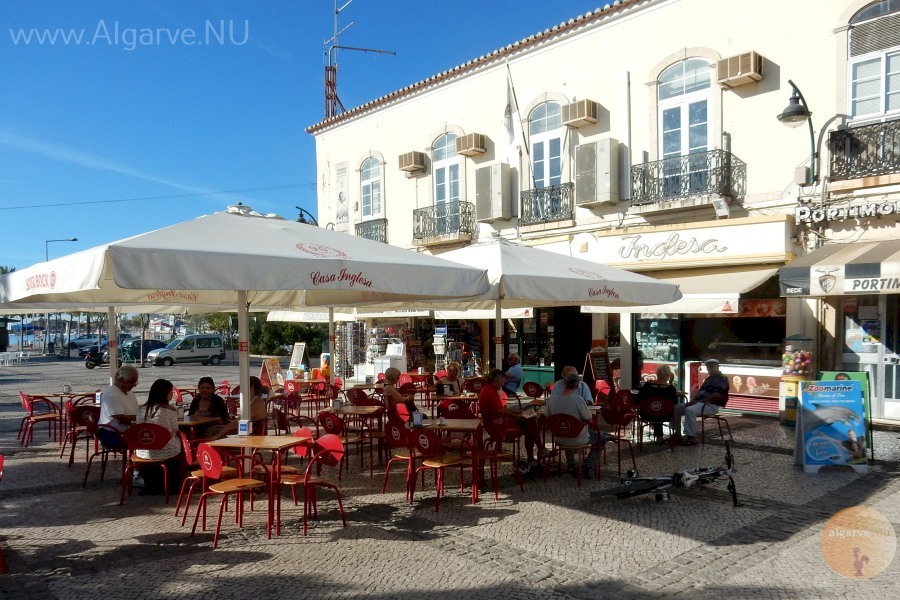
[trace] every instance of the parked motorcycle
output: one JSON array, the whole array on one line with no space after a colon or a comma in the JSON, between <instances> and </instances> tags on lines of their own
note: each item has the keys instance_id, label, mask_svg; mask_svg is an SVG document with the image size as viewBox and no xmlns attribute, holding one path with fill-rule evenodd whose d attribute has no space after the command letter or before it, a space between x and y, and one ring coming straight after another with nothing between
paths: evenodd
<instances>
[{"instance_id":1,"label":"parked motorcycle","mask_svg":"<svg viewBox=\"0 0 900 600\"><path fill-rule=\"evenodd\" d=\"M109 358L108 353L101 353L97 347L93 347L85 355L84 359L86 368L91 369L99 366L109 365Z\"/></svg>"}]
</instances>

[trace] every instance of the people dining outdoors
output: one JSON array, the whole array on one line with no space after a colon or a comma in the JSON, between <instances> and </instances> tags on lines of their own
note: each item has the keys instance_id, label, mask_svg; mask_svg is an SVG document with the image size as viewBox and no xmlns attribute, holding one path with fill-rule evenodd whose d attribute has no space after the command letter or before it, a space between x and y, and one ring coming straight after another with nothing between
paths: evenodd
<instances>
[{"instance_id":1,"label":"people dining outdoors","mask_svg":"<svg viewBox=\"0 0 900 600\"><path fill-rule=\"evenodd\" d=\"M267 398L268 388L263 385L259 377L251 376L249 379L249 388L251 426L251 431L255 436L260 429L264 435L268 416Z\"/></svg>"},{"instance_id":2,"label":"people dining outdoors","mask_svg":"<svg viewBox=\"0 0 900 600\"><path fill-rule=\"evenodd\" d=\"M437 382L437 390L439 394L446 395L459 395L463 387L463 382L460 378L460 365L456 362L452 362L447 365L446 375Z\"/></svg>"},{"instance_id":3,"label":"people dining outdoors","mask_svg":"<svg viewBox=\"0 0 900 600\"><path fill-rule=\"evenodd\" d=\"M216 385L212 377L205 376L200 378L197 388L197 394L192 401L186 413L190 416L219 417L222 423L215 423L203 427L198 433L199 437L206 439L219 439L235 432L237 428L236 423L231 420L228 408L224 399L216 393Z\"/></svg>"},{"instance_id":4,"label":"people dining outdoors","mask_svg":"<svg viewBox=\"0 0 900 600\"><path fill-rule=\"evenodd\" d=\"M600 451L606 440L604 435L591 427L592 417L587 405L579 394L579 387L583 382L574 368L563 377L561 389L554 388L545 405L544 412L547 417L559 414L567 414L580 420L586 424L577 437L562 437L558 435L554 437L556 444L562 448L583 446L587 444L591 444L591 449L582 466L582 479L590 479ZM570 471L574 471L575 467L574 457L571 450L566 450L567 465Z\"/></svg>"},{"instance_id":5,"label":"people dining outdoors","mask_svg":"<svg viewBox=\"0 0 900 600\"><path fill-rule=\"evenodd\" d=\"M685 419L683 428L684 434L683 445L696 445L696 423L699 415L715 415L720 408L725 406L728 400L729 384L728 379L721 373L718 359L707 359L704 363L709 374L700 387L693 395L690 402L676 405L672 423L673 429L677 438L681 429L681 418Z\"/></svg>"},{"instance_id":6,"label":"people dining outdoors","mask_svg":"<svg viewBox=\"0 0 900 600\"><path fill-rule=\"evenodd\" d=\"M518 391L525 373L520 363L520 359L517 353L513 352L508 355L507 361L510 365L504 375L503 390L509 395L518 395Z\"/></svg>"},{"instance_id":7,"label":"people dining outdoors","mask_svg":"<svg viewBox=\"0 0 900 600\"><path fill-rule=\"evenodd\" d=\"M656 371L656 381L652 380L644 382L638 391L635 397L635 404L639 407L641 402L653 397L662 397L671 400L673 404L677 406L678 402L678 394L674 384L674 375L670 367L665 364L660 364ZM663 421L653 423L653 431L656 443L664 443L663 426Z\"/></svg>"},{"instance_id":8,"label":"people dining outdoors","mask_svg":"<svg viewBox=\"0 0 900 600\"><path fill-rule=\"evenodd\" d=\"M568 375L573 373L578 375L577 370L574 366L564 366L561 372L561 379L554 383L553 387L551 389L551 394L556 393L562 393L564 387L564 383ZM580 385L576 388L576 396L581 397L587 405L593 405L594 399L589 386L579 378Z\"/></svg>"},{"instance_id":9,"label":"people dining outdoors","mask_svg":"<svg viewBox=\"0 0 900 600\"><path fill-rule=\"evenodd\" d=\"M182 444L178 434L178 417L175 407L170 404L174 394L174 385L166 379L157 379L151 386L147 401L137 414L137 423L150 423L162 426L172 435L164 447L158 450L136 449L135 453L139 458L165 461L168 475L168 489L177 489L180 484L180 475ZM145 485L138 495L160 495L164 493L162 477L162 468L156 465L149 465L141 468L140 475Z\"/></svg>"},{"instance_id":10,"label":"people dining outdoors","mask_svg":"<svg viewBox=\"0 0 900 600\"><path fill-rule=\"evenodd\" d=\"M139 379L139 372L135 366L128 364L124 364L115 371L113 384L101 391L100 404L101 409L99 419L99 424L106 424L121 432L133 423L138 411L138 401L132 390L136 387Z\"/></svg>"},{"instance_id":11,"label":"people dining outdoors","mask_svg":"<svg viewBox=\"0 0 900 600\"><path fill-rule=\"evenodd\" d=\"M524 435L527 458L529 462L534 462L534 449L536 445L539 451L538 456L542 458L548 453L541 438L536 416L529 418L521 416L521 413L507 408L507 400L502 387L505 379L503 371L494 369L487 374L488 384L481 389L478 400L479 411L486 428L490 429L492 421L504 415L515 417L517 425Z\"/></svg>"},{"instance_id":12,"label":"people dining outdoors","mask_svg":"<svg viewBox=\"0 0 900 600\"><path fill-rule=\"evenodd\" d=\"M385 379L382 392L389 414L393 413L392 408L398 404L404 404L410 413L419 411L414 402L414 395L402 395L397 388L397 385L401 374L400 370L394 367L391 367L385 370Z\"/></svg>"}]
</instances>

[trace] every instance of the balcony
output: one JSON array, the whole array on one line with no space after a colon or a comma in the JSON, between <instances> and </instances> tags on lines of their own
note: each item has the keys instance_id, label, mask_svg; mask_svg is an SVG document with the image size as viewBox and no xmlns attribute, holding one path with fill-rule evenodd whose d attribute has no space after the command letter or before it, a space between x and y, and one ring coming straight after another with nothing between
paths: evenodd
<instances>
[{"instance_id":1,"label":"balcony","mask_svg":"<svg viewBox=\"0 0 900 600\"><path fill-rule=\"evenodd\" d=\"M413 240L415 244L422 246L439 245L463 241L467 242L472 240L476 228L474 203L457 201L437 204L433 206L413 210Z\"/></svg>"},{"instance_id":2,"label":"balcony","mask_svg":"<svg viewBox=\"0 0 900 600\"><path fill-rule=\"evenodd\" d=\"M386 234L387 226L387 220L383 218L361 222L355 225L356 236L383 243L387 243L387 238Z\"/></svg>"},{"instance_id":3,"label":"balcony","mask_svg":"<svg viewBox=\"0 0 900 600\"><path fill-rule=\"evenodd\" d=\"M523 191L521 197L522 214L519 220L521 226L537 225L562 221L572 221L574 217L574 183L565 183L563 184Z\"/></svg>"},{"instance_id":4,"label":"balcony","mask_svg":"<svg viewBox=\"0 0 900 600\"><path fill-rule=\"evenodd\" d=\"M832 186L833 190L861 188L900 183L900 120L893 120L833 131L829 135L830 165L830 177L833 182L849 182Z\"/></svg>"},{"instance_id":5,"label":"balcony","mask_svg":"<svg viewBox=\"0 0 900 600\"><path fill-rule=\"evenodd\" d=\"M640 212L709 204L713 199L723 197L742 201L746 192L746 164L729 152L717 149L705 152L700 152L631 166L632 206Z\"/></svg>"}]
</instances>

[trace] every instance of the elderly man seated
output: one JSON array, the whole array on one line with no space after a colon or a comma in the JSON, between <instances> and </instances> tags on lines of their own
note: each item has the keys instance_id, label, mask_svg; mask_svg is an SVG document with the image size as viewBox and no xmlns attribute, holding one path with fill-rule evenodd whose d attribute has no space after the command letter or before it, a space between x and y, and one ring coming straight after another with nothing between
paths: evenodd
<instances>
[{"instance_id":1,"label":"elderly man seated","mask_svg":"<svg viewBox=\"0 0 900 600\"><path fill-rule=\"evenodd\" d=\"M715 415L720 408L725 406L728 400L729 384L728 379L719 371L719 361L715 359L707 359L704 363L709 374L700 387L694 394L691 401L687 403L676 405L672 423L673 430L677 436L681 428L681 419L684 418L684 445L693 445L697 444L696 435L696 423L699 415Z\"/></svg>"},{"instance_id":2,"label":"elderly man seated","mask_svg":"<svg viewBox=\"0 0 900 600\"><path fill-rule=\"evenodd\" d=\"M125 431L134 421L138 411L138 402L133 390L137 385L139 377L139 372L133 365L125 364L118 368L115 374L113 384L102 391L100 399L101 409L99 419L99 424L107 424L119 431Z\"/></svg>"},{"instance_id":3,"label":"elderly man seated","mask_svg":"<svg viewBox=\"0 0 900 600\"><path fill-rule=\"evenodd\" d=\"M504 380L502 388L508 395L518 395L518 391L525 373L520 363L520 359L518 354L514 352L509 354L507 360L510 366L504 374Z\"/></svg>"},{"instance_id":4,"label":"elderly man seated","mask_svg":"<svg viewBox=\"0 0 900 600\"><path fill-rule=\"evenodd\" d=\"M573 374L578 375L577 370L574 366L564 366L561 372L561 379L554 383L553 387L551 389L551 394L563 393L564 383L568 375ZM589 386L581 380L579 375L579 385L575 393L578 397L582 398L587 405L592 405L594 400Z\"/></svg>"}]
</instances>

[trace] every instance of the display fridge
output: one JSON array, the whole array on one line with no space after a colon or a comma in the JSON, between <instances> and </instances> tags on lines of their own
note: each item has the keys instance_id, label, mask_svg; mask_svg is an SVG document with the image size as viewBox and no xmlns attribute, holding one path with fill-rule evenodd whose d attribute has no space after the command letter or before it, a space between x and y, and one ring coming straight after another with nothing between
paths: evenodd
<instances>
[{"instance_id":1,"label":"display fridge","mask_svg":"<svg viewBox=\"0 0 900 600\"><path fill-rule=\"evenodd\" d=\"M669 317L665 315L655 315L651 318L640 315L635 315L634 322L635 346L642 356L643 364L641 368L639 384L645 381L655 379L658 366L662 364L669 365L675 377L674 386L680 390L683 377L681 370L680 319L676 317Z\"/></svg>"}]
</instances>

